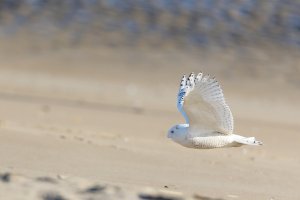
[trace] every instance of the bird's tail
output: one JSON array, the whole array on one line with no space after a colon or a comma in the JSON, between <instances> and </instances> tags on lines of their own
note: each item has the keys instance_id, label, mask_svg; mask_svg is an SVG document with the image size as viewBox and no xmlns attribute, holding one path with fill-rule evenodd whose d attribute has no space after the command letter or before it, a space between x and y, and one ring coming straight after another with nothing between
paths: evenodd
<instances>
[{"instance_id":1,"label":"bird's tail","mask_svg":"<svg viewBox=\"0 0 300 200\"><path fill-rule=\"evenodd\" d=\"M249 137L247 138L243 137L238 137L240 138L236 138L235 141L235 142L247 145L262 145L264 144L260 141L258 141L254 138L256 137Z\"/></svg>"}]
</instances>

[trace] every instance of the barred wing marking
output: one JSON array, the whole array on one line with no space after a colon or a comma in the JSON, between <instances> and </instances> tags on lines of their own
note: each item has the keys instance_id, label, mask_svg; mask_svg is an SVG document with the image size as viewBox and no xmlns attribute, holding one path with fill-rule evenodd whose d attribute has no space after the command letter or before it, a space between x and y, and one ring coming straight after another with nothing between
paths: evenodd
<instances>
[{"instance_id":1,"label":"barred wing marking","mask_svg":"<svg viewBox=\"0 0 300 200\"><path fill-rule=\"evenodd\" d=\"M226 104L221 87L216 80L208 75L205 76L200 72L195 79L195 74L192 73L187 80L185 76L182 78L178 96L178 102L177 107L184 117L192 130L201 130L199 131L192 131L200 133L216 131L225 134L232 134L233 130L233 119L232 114L228 105Z\"/></svg>"}]
</instances>

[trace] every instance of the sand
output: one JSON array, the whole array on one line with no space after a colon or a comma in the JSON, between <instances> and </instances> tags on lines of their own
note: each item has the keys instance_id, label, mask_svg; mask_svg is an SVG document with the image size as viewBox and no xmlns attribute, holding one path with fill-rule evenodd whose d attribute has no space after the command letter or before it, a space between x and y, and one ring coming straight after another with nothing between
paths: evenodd
<instances>
[{"instance_id":1,"label":"sand","mask_svg":"<svg viewBox=\"0 0 300 200\"><path fill-rule=\"evenodd\" d=\"M28 54L3 57L0 63L0 160L1 166L0 199L164 199L299 199L300 169L299 99L300 93L297 85L289 84L286 76L280 77L275 69L272 76L266 75L257 68L254 75L247 76L247 71L228 67L233 62L227 62L223 68L221 63L209 58L203 62L203 56L199 56L169 52L160 53L154 52L148 54L133 50L82 51L62 50L60 52ZM167 129L176 123L182 123L183 119L176 109L176 96L179 79L183 73L201 70L215 75L223 87L226 99L232 110L235 120L235 133L247 136L254 136L259 140L264 141L264 145L259 147L245 146L238 148L203 150L188 149L175 144L166 137ZM237 66L243 62L234 62Z\"/></svg>"}]
</instances>

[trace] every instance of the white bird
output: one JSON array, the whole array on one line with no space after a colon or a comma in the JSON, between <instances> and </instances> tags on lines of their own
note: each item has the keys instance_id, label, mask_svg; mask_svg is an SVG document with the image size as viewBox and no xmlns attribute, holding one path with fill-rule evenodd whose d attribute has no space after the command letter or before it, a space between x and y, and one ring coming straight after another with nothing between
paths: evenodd
<instances>
[{"instance_id":1,"label":"white bird","mask_svg":"<svg viewBox=\"0 0 300 200\"><path fill-rule=\"evenodd\" d=\"M226 147L238 147L244 145L262 145L262 142L256 141L254 137L244 137L239 135L233 134L233 118L229 107L225 101L222 90L218 82L213 78L208 75L204 75L200 73L195 77L195 73L191 73L187 80L185 74L181 81L178 95L177 108L182 114L186 121L186 124L179 124L172 127L168 132L168 137L172 139L175 142L181 145L189 148L206 149Z\"/></svg>"}]
</instances>

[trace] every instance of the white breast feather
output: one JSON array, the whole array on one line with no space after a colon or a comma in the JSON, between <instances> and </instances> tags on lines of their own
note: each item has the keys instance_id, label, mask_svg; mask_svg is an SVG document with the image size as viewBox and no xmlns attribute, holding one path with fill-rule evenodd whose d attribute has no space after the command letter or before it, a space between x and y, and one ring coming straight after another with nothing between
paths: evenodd
<instances>
[{"instance_id":1,"label":"white breast feather","mask_svg":"<svg viewBox=\"0 0 300 200\"><path fill-rule=\"evenodd\" d=\"M232 114L228 105L226 104L221 87L216 80L208 75L205 76L201 73L199 73L196 78L193 72L188 79L184 76L181 81L180 87L178 95L178 101L177 105L178 109L182 114L189 125L190 130L198 130L193 132L197 132L197 134L212 132L217 132L225 134L232 134L233 130L233 119Z\"/></svg>"}]
</instances>

